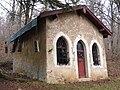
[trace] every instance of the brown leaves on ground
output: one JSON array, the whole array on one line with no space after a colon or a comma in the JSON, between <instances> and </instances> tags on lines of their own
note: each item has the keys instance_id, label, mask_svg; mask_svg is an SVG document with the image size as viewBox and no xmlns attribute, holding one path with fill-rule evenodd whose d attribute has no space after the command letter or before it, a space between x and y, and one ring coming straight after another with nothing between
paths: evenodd
<instances>
[{"instance_id":1,"label":"brown leaves on ground","mask_svg":"<svg viewBox=\"0 0 120 90\"><path fill-rule=\"evenodd\" d=\"M37 80L32 80L27 77L24 75L23 75L16 73L12 73L12 64L13 63L9 62L0 63L0 71L3 73L0 73L4 76L0 78L0 90L120 90L120 66L119 62L120 62L118 59L117 63L113 60L107 60L108 64L108 69L109 77L111 78L104 80L93 81L85 82L68 83L64 84L49 84L42 82L41 82Z\"/></svg>"}]
</instances>

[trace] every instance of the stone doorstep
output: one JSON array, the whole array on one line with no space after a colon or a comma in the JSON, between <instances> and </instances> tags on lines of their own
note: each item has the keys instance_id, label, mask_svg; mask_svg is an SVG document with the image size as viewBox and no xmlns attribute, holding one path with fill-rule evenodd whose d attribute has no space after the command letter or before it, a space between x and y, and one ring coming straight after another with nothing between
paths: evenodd
<instances>
[{"instance_id":1,"label":"stone doorstep","mask_svg":"<svg viewBox=\"0 0 120 90\"><path fill-rule=\"evenodd\" d=\"M84 81L90 81L92 79L88 78L80 78L77 80L81 82Z\"/></svg>"}]
</instances>

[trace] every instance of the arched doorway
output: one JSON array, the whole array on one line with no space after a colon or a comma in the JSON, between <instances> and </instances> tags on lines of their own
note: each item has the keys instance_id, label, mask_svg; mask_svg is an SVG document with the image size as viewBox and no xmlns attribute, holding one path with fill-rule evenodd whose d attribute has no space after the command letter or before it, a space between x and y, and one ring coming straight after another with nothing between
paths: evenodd
<instances>
[{"instance_id":1,"label":"arched doorway","mask_svg":"<svg viewBox=\"0 0 120 90\"><path fill-rule=\"evenodd\" d=\"M86 76L85 62L85 52L84 54L85 51L83 42L80 40L79 42L78 40L77 47L77 54L78 68L78 72L79 78L85 78Z\"/></svg>"}]
</instances>

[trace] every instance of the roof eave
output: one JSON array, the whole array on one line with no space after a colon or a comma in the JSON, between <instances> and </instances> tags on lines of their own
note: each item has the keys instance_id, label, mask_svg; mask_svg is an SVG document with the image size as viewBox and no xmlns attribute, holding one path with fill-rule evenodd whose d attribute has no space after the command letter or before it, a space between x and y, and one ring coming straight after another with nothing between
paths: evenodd
<instances>
[{"instance_id":1,"label":"roof eave","mask_svg":"<svg viewBox=\"0 0 120 90\"><path fill-rule=\"evenodd\" d=\"M78 11L80 10L80 13L82 10L82 14L83 12L85 16L100 30L101 29L103 29L103 33L102 31L103 36L105 36L105 37L109 35L113 35L112 34L108 28L93 14L87 7L88 6L83 5L79 5L75 7L71 7L66 11L62 9L50 11L45 11L40 14L36 19L36 20L33 21L36 21L35 27L37 25L37 19L40 19L45 17L54 15L59 14L61 14L65 12ZM18 33L17 35L18 32L9 38L10 39L6 42L6 46L7 45L13 41L21 35L25 33L25 32L29 30L27 29L28 30L24 31L18 36L17 37ZM34 28L34 24L31 28L30 26L30 30L33 26Z\"/></svg>"},{"instance_id":2,"label":"roof eave","mask_svg":"<svg viewBox=\"0 0 120 90\"><path fill-rule=\"evenodd\" d=\"M72 8L68 9L68 11L65 12L77 11L83 10L82 11L87 18L97 27L99 28L97 29L101 29L105 30L106 34L111 36L112 34L108 28L94 15L87 7L88 6L83 5L79 5L75 7L70 7ZM60 10L48 11L42 12L39 16L39 18L41 18L54 15L59 14L65 13L64 12L66 11L62 10L64 9L58 9Z\"/></svg>"},{"instance_id":3,"label":"roof eave","mask_svg":"<svg viewBox=\"0 0 120 90\"><path fill-rule=\"evenodd\" d=\"M90 21L100 29L106 30L105 31L106 33L111 36L112 35L112 31L111 33L110 31L98 18L85 6L84 5L83 11L85 15L89 20L90 18Z\"/></svg>"}]
</instances>

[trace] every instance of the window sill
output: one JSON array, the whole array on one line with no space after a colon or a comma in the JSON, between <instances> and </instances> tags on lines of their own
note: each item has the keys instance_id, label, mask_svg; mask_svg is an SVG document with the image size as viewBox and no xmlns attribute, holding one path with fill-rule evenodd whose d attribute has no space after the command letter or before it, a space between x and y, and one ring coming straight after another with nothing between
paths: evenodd
<instances>
[{"instance_id":1,"label":"window sill","mask_svg":"<svg viewBox=\"0 0 120 90\"><path fill-rule=\"evenodd\" d=\"M57 65L54 67L63 68L70 68L72 66L70 65Z\"/></svg>"},{"instance_id":2,"label":"window sill","mask_svg":"<svg viewBox=\"0 0 120 90\"><path fill-rule=\"evenodd\" d=\"M101 65L96 65L98 66L92 65L92 68L103 68L103 66Z\"/></svg>"}]
</instances>

